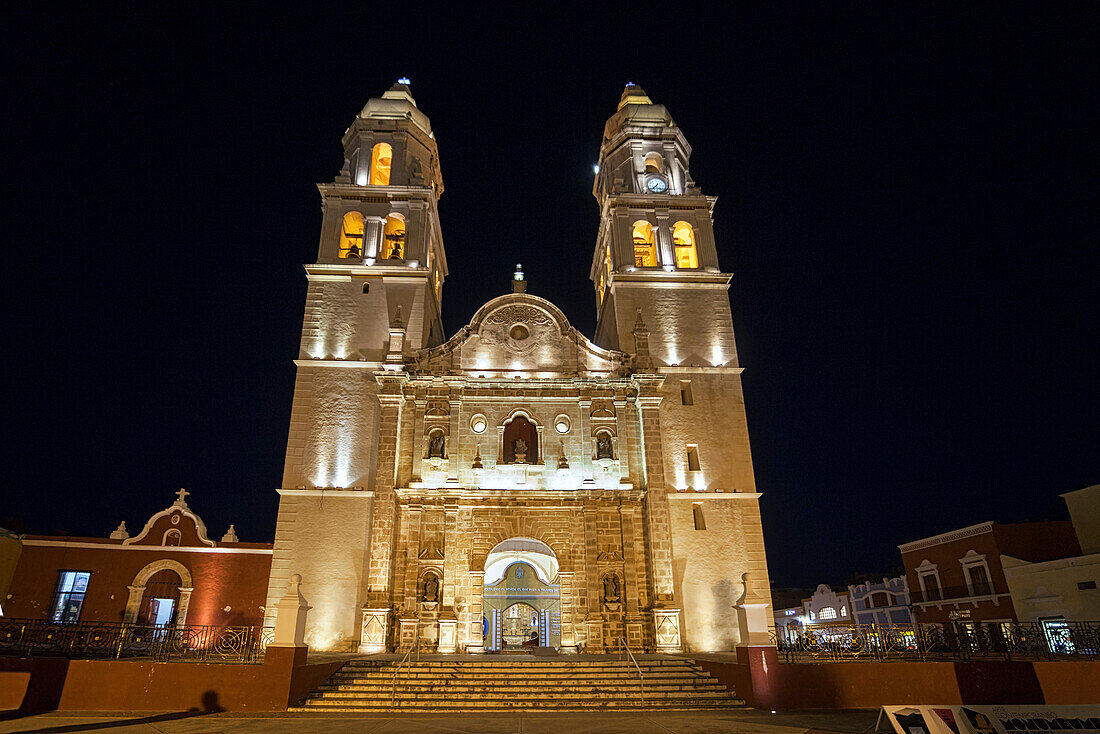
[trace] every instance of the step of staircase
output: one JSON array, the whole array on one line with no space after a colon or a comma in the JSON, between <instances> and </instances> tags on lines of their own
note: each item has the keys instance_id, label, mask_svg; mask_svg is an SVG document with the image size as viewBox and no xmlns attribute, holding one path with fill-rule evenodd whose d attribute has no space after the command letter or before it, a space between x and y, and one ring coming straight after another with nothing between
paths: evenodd
<instances>
[{"instance_id":1,"label":"step of staircase","mask_svg":"<svg viewBox=\"0 0 1100 734\"><path fill-rule=\"evenodd\" d=\"M479 712L530 710L561 711L615 711L723 709L743 707L745 703L692 661L678 658L639 660L643 679L630 661L559 659L518 660L489 658L473 660L406 661L400 668L396 660L354 659L345 664L291 711L328 712Z\"/></svg>"}]
</instances>

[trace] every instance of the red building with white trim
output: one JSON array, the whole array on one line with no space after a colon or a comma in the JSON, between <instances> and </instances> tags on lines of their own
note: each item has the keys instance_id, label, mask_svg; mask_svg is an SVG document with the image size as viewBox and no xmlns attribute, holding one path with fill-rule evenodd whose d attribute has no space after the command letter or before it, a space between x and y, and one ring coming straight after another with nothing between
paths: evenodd
<instances>
[{"instance_id":1,"label":"red building with white trim","mask_svg":"<svg viewBox=\"0 0 1100 734\"><path fill-rule=\"evenodd\" d=\"M239 543L233 527L217 542L208 537L205 525L184 500L187 492L181 489L174 504L151 516L140 533L131 538L123 523L107 538L31 535L22 537L22 550L3 608L5 618L43 619L66 623L85 621L174 625L262 625L273 548L270 543Z\"/></svg>"},{"instance_id":2,"label":"red building with white trim","mask_svg":"<svg viewBox=\"0 0 1100 734\"><path fill-rule=\"evenodd\" d=\"M1080 547L1072 523L1067 521L1040 522L1011 524L987 522L900 545L916 621L923 623L959 621L988 622L1016 622L1018 618L1002 566L1002 554L1034 562L1080 555Z\"/></svg>"}]
</instances>

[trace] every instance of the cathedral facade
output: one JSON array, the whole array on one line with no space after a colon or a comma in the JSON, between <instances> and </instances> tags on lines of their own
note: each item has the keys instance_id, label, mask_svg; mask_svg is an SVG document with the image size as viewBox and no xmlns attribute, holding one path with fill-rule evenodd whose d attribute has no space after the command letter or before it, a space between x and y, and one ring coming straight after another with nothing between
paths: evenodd
<instances>
[{"instance_id":1,"label":"cathedral facade","mask_svg":"<svg viewBox=\"0 0 1100 734\"><path fill-rule=\"evenodd\" d=\"M594 188L601 219L590 267L599 317L593 340L579 333L551 300L529 293L518 267L510 291L484 304L458 333L446 339L440 316L447 261L436 204L443 190L435 136L404 82L365 105L343 138L345 165L333 183L319 185L324 211L317 261L306 266L308 289L267 603L270 618L293 573L302 573L311 605L306 640L315 648L382 652L418 643L441 652L490 652L536 646L570 652L612 651L624 639L632 649L664 652L730 650L744 639L735 610L749 573L757 590L767 590L767 570L727 288L731 275L720 271L711 217L715 199L702 193L689 174L690 146L664 107L630 84L605 128Z\"/></svg>"}]
</instances>

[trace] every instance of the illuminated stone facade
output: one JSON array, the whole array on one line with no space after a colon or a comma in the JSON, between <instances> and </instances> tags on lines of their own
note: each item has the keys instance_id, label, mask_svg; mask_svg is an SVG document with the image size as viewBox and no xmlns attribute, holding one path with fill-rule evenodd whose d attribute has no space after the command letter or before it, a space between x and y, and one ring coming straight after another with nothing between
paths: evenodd
<instances>
[{"instance_id":1,"label":"illuminated stone facade","mask_svg":"<svg viewBox=\"0 0 1100 734\"><path fill-rule=\"evenodd\" d=\"M269 611L284 593L292 573L302 573L312 606L306 640L316 647L378 651L402 648L418 636L443 652L495 650L530 635L532 644L593 652L614 648L622 635L632 647L661 651L730 649L743 641L734 607L743 594L742 574L752 572L756 589L767 589L767 571L727 289L731 276L719 271L711 221L714 199L701 194L688 175L689 146L663 106L653 104L638 87L628 86L605 132L595 187L602 218L592 266L599 316L594 342L579 333L549 300L529 293L518 271L511 291L486 303L458 333L444 340L439 314L447 268L436 204L443 188L431 126L402 82L364 108L344 137L346 165L333 183L320 186L325 211L317 262L306 266L309 284L269 593Z\"/></svg>"}]
</instances>

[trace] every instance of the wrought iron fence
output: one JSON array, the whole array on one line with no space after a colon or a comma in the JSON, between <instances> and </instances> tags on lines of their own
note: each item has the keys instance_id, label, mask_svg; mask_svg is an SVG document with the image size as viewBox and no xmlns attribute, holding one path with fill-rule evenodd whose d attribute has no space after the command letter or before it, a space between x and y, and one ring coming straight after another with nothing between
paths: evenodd
<instances>
[{"instance_id":1,"label":"wrought iron fence","mask_svg":"<svg viewBox=\"0 0 1100 734\"><path fill-rule=\"evenodd\" d=\"M1033 623L988 623L972 622L930 623L886 626L870 625L835 625L797 629L778 628L775 639L779 652L789 662L831 662L877 660L1062 659L1091 659L1100 657L1100 622L1059 622L1053 624Z\"/></svg>"},{"instance_id":2,"label":"wrought iron fence","mask_svg":"<svg viewBox=\"0 0 1100 734\"><path fill-rule=\"evenodd\" d=\"M259 629L251 626L216 626L212 625L154 626L99 622L81 622L74 624L61 624L43 620L0 618L0 655L18 655L22 657L53 656L72 658L151 658L158 661L170 660L204 662L218 661L251 663L260 661L263 646Z\"/></svg>"}]
</instances>

